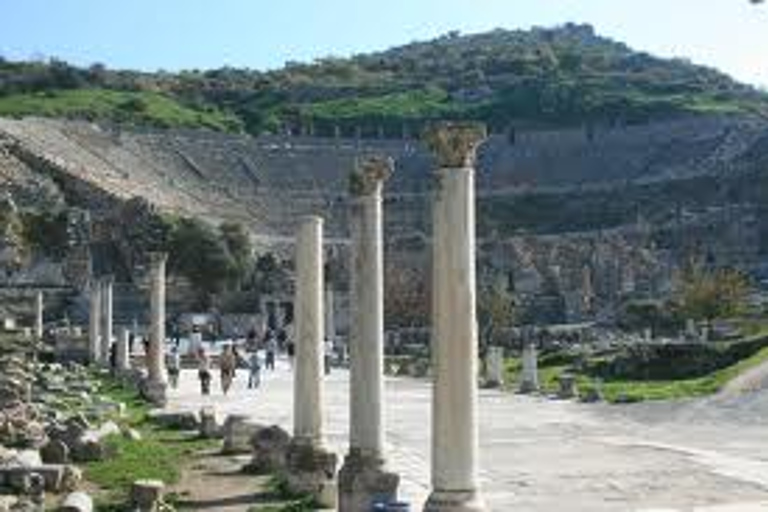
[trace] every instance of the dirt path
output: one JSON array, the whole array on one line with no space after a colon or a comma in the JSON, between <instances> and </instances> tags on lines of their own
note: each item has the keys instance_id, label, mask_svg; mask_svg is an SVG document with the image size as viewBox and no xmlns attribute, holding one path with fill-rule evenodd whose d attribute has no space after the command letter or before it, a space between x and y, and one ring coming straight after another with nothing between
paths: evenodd
<instances>
[{"instance_id":1,"label":"dirt path","mask_svg":"<svg viewBox=\"0 0 768 512\"><path fill-rule=\"evenodd\" d=\"M178 494L178 510L185 511L243 512L255 507L283 504L280 499L269 491L269 477L244 474L239 470L248 461L248 457L220 455L215 449L197 455L184 470L180 482L168 489L170 493Z\"/></svg>"},{"instance_id":2,"label":"dirt path","mask_svg":"<svg viewBox=\"0 0 768 512\"><path fill-rule=\"evenodd\" d=\"M725 396L731 396L739 394L752 392L768 388L768 361L756 367L751 369L729 382L720 393Z\"/></svg>"}]
</instances>

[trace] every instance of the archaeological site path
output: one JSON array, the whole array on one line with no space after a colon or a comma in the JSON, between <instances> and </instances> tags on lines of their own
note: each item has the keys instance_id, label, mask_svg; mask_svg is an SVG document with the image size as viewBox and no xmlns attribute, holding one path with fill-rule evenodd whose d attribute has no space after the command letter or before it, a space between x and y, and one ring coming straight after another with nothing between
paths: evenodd
<instances>
[{"instance_id":1,"label":"archaeological site path","mask_svg":"<svg viewBox=\"0 0 768 512\"><path fill-rule=\"evenodd\" d=\"M641 404L629 406L588 405L481 390L480 407L481 482L492 511L579 512L672 511L741 512L768 511L768 399L765 394L731 401L715 399L679 404ZM419 511L429 491L430 382L388 377L386 410L388 454L391 467L402 476L401 495ZM283 363L276 372L266 374L262 387L255 391L245 389L247 376L241 372L230 395L224 399L215 380L213 396L200 397L195 371L183 371L180 389L170 391L169 409L197 410L204 405L214 405L220 414L243 413L264 424L279 424L290 431L292 416L292 374ZM337 369L326 380L326 428L328 443L342 458L346 451L348 427L348 373Z\"/></svg>"}]
</instances>

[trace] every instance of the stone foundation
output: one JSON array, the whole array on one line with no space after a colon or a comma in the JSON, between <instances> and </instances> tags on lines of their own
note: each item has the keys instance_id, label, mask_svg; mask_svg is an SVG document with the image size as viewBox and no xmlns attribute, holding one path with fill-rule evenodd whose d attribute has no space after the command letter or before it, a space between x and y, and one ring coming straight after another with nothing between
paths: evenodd
<instances>
[{"instance_id":1,"label":"stone foundation","mask_svg":"<svg viewBox=\"0 0 768 512\"><path fill-rule=\"evenodd\" d=\"M397 500L397 491L399 483L399 478L398 474L388 472L384 469L382 460L375 457L368 457L356 451L350 453L345 457L344 464L338 475L338 512L354 512L371 510L371 503L378 502L388 503Z\"/></svg>"},{"instance_id":2,"label":"stone foundation","mask_svg":"<svg viewBox=\"0 0 768 512\"><path fill-rule=\"evenodd\" d=\"M158 407L164 407L167 403L167 384L162 382L156 382L146 379L141 384L141 393L142 397L149 401L154 405Z\"/></svg>"},{"instance_id":3,"label":"stone foundation","mask_svg":"<svg viewBox=\"0 0 768 512\"><path fill-rule=\"evenodd\" d=\"M259 474L279 473L285 470L286 464L287 452L291 443L291 437L287 432L278 426L272 426L260 430L255 433L251 439L251 444L253 451L253 457L251 463L245 468L248 472Z\"/></svg>"},{"instance_id":4,"label":"stone foundation","mask_svg":"<svg viewBox=\"0 0 768 512\"><path fill-rule=\"evenodd\" d=\"M287 451L284 476L289 490L294 493L311 495L317 504L325 508L336 509L336 483L334 478L336 473L337 461L336 454L328 451L323 448L301 443L292 442Z\"/></svg>"},{"instance_id":5,"label":"stone foundation","mask_svg":"<svg viewBox=\"0 0 768 512\"><path fill-rule=\"evenodd\" d=\"M434 490L424 506L424 512L487 512L488 508L476 491L444 491Z\"/></svg>"}]
</instances>

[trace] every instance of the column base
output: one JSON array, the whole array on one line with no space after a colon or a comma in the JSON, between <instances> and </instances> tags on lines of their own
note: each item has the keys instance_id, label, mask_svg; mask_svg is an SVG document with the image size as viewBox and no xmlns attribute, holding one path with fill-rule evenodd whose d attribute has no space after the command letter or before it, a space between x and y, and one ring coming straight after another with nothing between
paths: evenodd
<instances>
[{"instance_id":1,"label":"column base","mask_svg":"<svg viewBox=\"0 0 768 512\"><path fill-rule=\"evenodd\" d=\"M430 495L424 507L424 512L488 512L488 507L482 499L478 491L456 491L434 490Z\"/></svg>"},{"instance_id":2,"label":"column base","mask_svg":"<svg viewBox=\"0 0 768 512\"><path fill-rule=\"evenodd\" d=\"M286 454L285 473L285 479L289 490L294 493L310 495L319 507L336 509L336 497L337 491L335 479L337 460L336 454L302 440L293 440L289 446Z\"/></svg>"},{"instance_id":3,"label":"column base","mask_svg":"<svg viewBox=\"0 0 768 512\"><path fill-rule=\"evenodd\" d=\"M147 400L157 407L164 407L167 403L167 383L151 381L146 378L141 384L141 395Z\"/></svg>"},{"instance_id":4,"label":"column base","mask_svg":"<svg viewBox=\"0 0 768 512\"><path fill-rule=\"evenodd\" d=\"M519 393L524 394L531 394L536 393L540 391L538 384L530 381L522 381L519 387Z\"/></svg>"},{"instance_id":5,"label":"column base","mask_svg":"<svg viewBox=\"0 0 768 512\"><path fill-rule=\"evenodd\" d=\"M338 486L339 512L351 512L366 511L371 509L371 504L377 501L386 503L396 501L399 482L399 474L388 472L384 469L383 461L379 457L363 455L359 450L353 449L345 458L343 466L338 475Z\"/></svg>"}]
</instances>

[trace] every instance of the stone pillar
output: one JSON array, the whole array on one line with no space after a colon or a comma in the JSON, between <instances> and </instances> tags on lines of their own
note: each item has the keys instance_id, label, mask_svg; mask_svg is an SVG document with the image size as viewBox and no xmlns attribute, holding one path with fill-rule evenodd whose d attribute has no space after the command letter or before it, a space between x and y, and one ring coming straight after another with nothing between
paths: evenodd
<instances>
[{"instance_id":1,"label":"stone pillar","mask_svg":"<svg viewBox=\"0 0 768 512\"><path fill-rule=\"evenodd\" d=\"M432 310L433 314L432 347L434 374L432 414L432 491L423 510L430 512L462 511L485 512L487 508L480 494L477 475L478 429L477 395L478 343L476 311L474 160L476 149L485 137L485 126L475 123L446 123L427 129L424 140L436 156L438 167L433 209L432 286Z\"/></svg>"},{"instance_id":2,"label":"stone pillar","mask_svg":"<svg viewBox=\"0 0 768 512\"><path fill-rule=\"evenodd\" d=\"M296 348L294 382L294 436L286 456L286 480L290 489L299 493L310 493L322 505L328 508L335 508L335 485L336 455L324 449L322 412L324 363L323 358L323 252L322 243L323 223L321 217L309 216L302 220L296 240L296 275L295 302Z\"/></svg>"},{"instance_id":3,"label":"stone pillar","mask_svg":"<svg viewBox=\"0 0 768 512\"><path fill-rule=\"evenodd\" d=\"M109 366L110 360L110 350L113 334L113 282L114 280L112 276L106 276L101 281L102 290L101 293L102 302L101 321L101 333L100 360L104 366Z\"/></svg>"},{"instance_id":4,"label":"stone pillar","mask_svg":"<svg viewBox=\"0 0 768 512\"><path fill-rule=\"evenodd\" d=\"M116 370L119 372L125 372L130 370L129 340L130 332L127 327L124 326L119 329L119 334L115 342L116 344Z\"/></svg>"},{"instance_id":5,"label":"stone pillar","mask_svg":"<svg viewBox=\"0 0 768 512\"><path fill-rule=\"evenodd\" d=\"M540 387L539 382L537 362L537 350L535 340L527 339L523 341L522 360L522 376L519 391L522 393L533 393L539 391Z\"/></svg>"},{"instance_id":6,"label":"stone pillar","mask_svg":"<svg viewBox=\"0 0 768 512\"><path fill-rule=\"evenodd\" d=\"M44 326L44 321L43 317L44 313L44 297L42 291L38 291L36 295L36 306L35 329L35 336L38 341L42 340L43 336Z\"/></svg>"},{"instance_id":7,"label":"stone pillar","mask_svg":"<svg viewBox=\"0 0 768 512\"><path fill-rule=\"evenodd\" d=\"M503 347L496 346L488 347L487 362L487 378L486 385L490 387L501 387L504 383L504 351Z\"/></svg>"},{"instance_id":8,"label":"stone pillar","mask_svg":"<svg viewBox=\"0 0 768 512\"><path fill-rule=\"evenodd\" d=\"M325 324L325 338L333 343L336 337L335 319L334 300L334 291L331 284L326 286L324 298Z\"/></svg>"},{"instance_id":9,"label":"stone pillar","mask_svg":"<svg viewBox=\"0 0 768 512\"><path fill-rule=\"evenodd\" d=\"M165 272L167 253L154 252L150 254L150 266L151 294L150 298L151 312L151 318L149 344L149 352L146 357L148 376L144 389L145 396L153 402L159 405L164 405L166 401L167 379L165 368Z\"/></svg>"},{"instance_id":10,"label":"stone pillar","mask_svg":"<svg viewBox=\"0 0 768 512\"><path fill-rule=\"evenodd\" d=\"M102 291L100 281L91 277L90 288L90 304L89 327L89 333L88 360L92 363L100 361L100 339L101 293Z\"/></svg>"},{"instance_id":11,"label":"stone pillar","mask_svg":"<svg viewBox=\"0 0 768 512\"><path fill-rule=\"evenodd\" d=\"M383 402L384 398L383 363L384 314L383 299L383 262L382 183L392 172L392 160L383 158L370 158L362 163L358 171L351 176L350 191L353 196L350 219L351 235L351 271L350 372L350 447L339 475L339 512L350 512L368 510L373 500L391 501L397 499L398 475L385 471Z\"/></svg>"}]
</instances>

